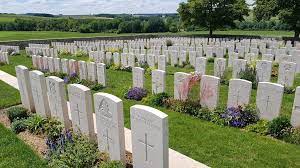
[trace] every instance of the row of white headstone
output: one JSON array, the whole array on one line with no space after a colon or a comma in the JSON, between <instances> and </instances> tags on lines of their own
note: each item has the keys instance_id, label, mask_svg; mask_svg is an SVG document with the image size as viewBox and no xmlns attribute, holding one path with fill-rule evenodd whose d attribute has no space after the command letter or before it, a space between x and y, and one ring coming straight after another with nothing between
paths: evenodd
<instances>
[{"instance_id":1,"label":"row of white headstone","mask_svg":"<svg viewBox=\"0 0 300 168\"><path fill-rule=\"evenodd\" d=\"M16 72L23 106L44 117L53 117L57 118L65 124L65 128L68 129L72 127L75 131L79 131L84 134L89 136L90 140L97 140L99 149L101 151L109 153L111 159L125 162L125 145L124 128L123 105L122 100L112 95L104 93L95 93L92 99L92 93L90 89L82 85L76 84L72 84L68 85L68 89L69 105L71 114L69 117L64 81L57 77L51 76L46 78L42 72L34 70L30 71L25 66L16 66ZM133 167L144 167L167 168L169 163L168 144L168 116L160 111L151 107L139 105L135 105L130 108L131 127L132 138ZM95 124L94 126L93 111L95 112Z\"/></svg>"},{"instance_id":2,"label":"row of white headstone","mask_svg":"<svg viewBox=\"0 0 300 168\"><path fill-rule=\"evenodd\" d=\"M48 57L37 56L33 55L32 58L33 67L40 70L44 71L48 71L52 73L54 72L67 74L71 76L78 75L81 80L87 80L95 82L97 81L100 84L105 87L106 85L106 65L102 63L87 62L83 61L78 61L71 59L64 59Z\"/></svg>"},{"instance_id":3,"label":"row of white headstone","mask_svg":"<svg viewBox=\"0 0 300 168\"><path fill-rule=\"evenodd\" d=\"M9 64L9 59L8 52L0 52L0 63Z\"/></svg>"},{"instance_id":4,"label":"row of white headstone","mask_svg":"<svg viewBox=\"0 0 300 168\"><path fill-rule=\"evenodd\" d=\"M256 97L256 104L259 115L261 119L271 120L279 116L281 109L282 101L284 92L284 88L282 85L268 82L259 82ZM206 75L202 75L200 85L200 102L201 106L206 107L210 109L215 109L218 105L219 100L220 84L220 78L213 76ZM252 82L240 79L231 79L229 82L229 87L228 96L227 107L233 107L244 106L249 104L251 95L252 87ZM188 92L184 91L189 82L191 74L181 72L177 72L174 76L174 98L178 100L186 100L188 97ZM300 87L297 87L295 95L294 103L291 121L293 126L298 127L300 126Z\"/></svg>"},{"instance_id":5,"label":"row of white headstone","mask_svg":"<svg viewBox=\"0 0 300 168\"><path fill-rule=\"evenodd\" d=\"M282 102L284 91L284 87L283 85L267 82L259 82L257 92L256 99L256 103L259 114L261 119L271 120L279 116L281 109ZM206 107L210 109L215 109L218 105L219 101L220 83L220 78L215 76L206 75L202 75L200 85L200 102L201 106ZM246 80L238 79L231 79L229 82L229 86L227 106L228 108L233 107L244 106L249 104L252 90L252 82ZM186 73L181 72L177 72L174 76L174 97L175 99L184 101L188 99L188 94L190 81L193 75ZM162 93L166 92L166 72L159 70L152 70L152 93L155 94ZM300 86L296 90L296 91L292 115L292 124L296 127L300 127ZM132 73L133 88L134 87L144 88L145 78L144 73L144 69L139 67L134 67Z\"/></svg>"},{"instance_id":6,"label":"row of white headstone","mask_svg":"<svg viewBox=\"0 0 300 168\"><path fill-rule=\"evenodd\" d=\"M0 45L0 51L2 52L6 52L13 51L15 53L20 53L20 47L18 46L14 46L4 45Z\"/></svg>"},{"instance_id":7,"label":"row of white headstone","mask_svg":"<svg viewBox=\"0 0 300 168\"><path fill-rule=\"evenodd\" d=\"M58 56L58 50L54 48L38 47L26 47L25 50L26 54L31 55L38 55L46 57L50 57L57 58Z\"/></svg>"}]
</instances>

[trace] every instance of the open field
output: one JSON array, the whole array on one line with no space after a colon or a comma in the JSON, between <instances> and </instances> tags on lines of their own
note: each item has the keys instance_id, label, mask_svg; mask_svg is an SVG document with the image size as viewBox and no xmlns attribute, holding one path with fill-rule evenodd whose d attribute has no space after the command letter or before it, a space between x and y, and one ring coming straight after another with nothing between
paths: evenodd
<instances>
[{"instance_id":1,"label":"open field","mask_svg":"<svg viewBox=\"0 0 300 168\"><path fill-rule=\"evenodd\" d=\"M213 167L298 167L300 164L299 153L300 155L300 146L285 143L269 137L265 137L243 131L239 129L227 127L222 127L209 122L203 121L194 117L169 110L164 108L156 107L169 115L170 147L196 160ZM125 122L126 127L130 128L129 115L129 107L136 104L142 104L140 102L129 100L123 98L123 91L131 86L131 80L132 76L130 72L107 70L107 79L108 86L101 91L115 95L123 99ZM20 64L31 67L31 58L25 57L23 51L21 56L10 57L12 65L1 66L0 69L9 73L15 75L14 66ZM174 78L173 73L181 71L184 72L190 72L194 70L190 68L180 68L168 67L167 84L167 90L168 94L173 95L173 84ZM281 115L285 115L290 116L293 102L294 94L290 95L285 95L284 98ZM222 84L220 91L220 104L225 105L227 101L228 86ZM146 75L146 86L147 90L151 90L151 76ZM207 64L207 74L213 74L213 63ZM193 90L193 97L197 99L199 89L197 85ZM79 60L86 60L86 57L74 57L70 56L66 58L71 58ZM253 89L251 101L254 104L256 91ZM298 74L296 81L296 85L300 85L300 77ZM229 79L231 75L227 75Z\"/></svg>"},{"instance_id":2,"label":"open field","mask_svg":"<svg viewBox=\"0 0 300 168\"><path fill-rule=\"evenodd\" d=\"M103 37L107 36L111 37L124 36L145 35L147 35L147 33L141 34L127 34L105 33L88 33L68 32L46 31L0 31L0 41L24 40L41 39L58 39L71 38L92 37ZM219 35L246 35L253 36L274 37L291 37L293 36L293 32L283 31L247 31L235 30L232 30L228 31L218 31L214 32L214 34ZM168 33L157 33L154 35L207 35L209 31L198 31L196 32L190 32Z\"/></svg>"}]
</instances>

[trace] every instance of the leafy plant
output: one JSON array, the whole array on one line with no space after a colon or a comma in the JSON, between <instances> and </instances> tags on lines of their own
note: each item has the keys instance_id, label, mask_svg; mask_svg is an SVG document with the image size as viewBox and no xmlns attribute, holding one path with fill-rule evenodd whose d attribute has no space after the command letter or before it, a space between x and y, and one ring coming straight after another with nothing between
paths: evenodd
<instances>
[{"instance_id":1,"label":"leafy plant","mask_svg":"<svg viewBox=\"0 0 300 168\"><path fill-rule=\"evenodd\" d=\"M110 161L106 162L102 162L100 165L99 163L99 168L125 168L125 166L119 161Z\"/></svg>"},{"instance_id":2,"label":"leafy plant","mask_svg":"<svg viewBox=\"0 0 300 168\"><path fill-rule=\"evenodd\" d=\"M143 98L147 96L147 90L146 90L142 88L135 87L130 89L129 89L127 93L126 93L124 97L127 99L130 99L138 101L142 100Z\"/></svg>"},{"instance_id":3,"label":"leafy plant","mask_svg":"<svg viewBox=\"0 0 300 168\"><path fill-rule=\"evenodd\" d=\"M272 72L271 76L274 77L278 77L279 65L278 63L274 63L272 67Z\"/></svg>"},{"instance_id":4,"label":"leafy plant","mask_svg":"<svg viewBox=\"0 0 300 168\"><path fill-rule=\"evenodd\" d=\"M300 143L300 130L295 128L289 128L283 131L284 132L283 136L283 140L286 142L299 145Z\"/></svg>"},{"instance_id":5,"label":"leafy plant","mask_svg":"<svg viewBox=\"0 0 300 168\"><path fill-rule=\"evenodd\" d=\"M175 111L181 113L189 114L193 116L197 116L199 111L201 108L201 106L198 101L189 100L189 99L185 101L176 100L172 98L171 98L164 100L164 105L165 103L166 107L170 108Z\"/></svg>"},{"instance_id":6,"label":"leafy plant","mask_svg":"<svg viewBox=\"0 0 300 168\"><path fill-rule=\"evenodd\" d=\"M38 134L42 134L44 131L44 125L46 122L46 120L40 116L36 114L34 115L33 115L28 118L27 117L26 124L27 128L31 133Z\"/></svg>"},{"instance_id":7,"label":"leafy plant","mask_svg":"<svg viewBox=\"0 0 300 168\"><path fill-rule=\"evenodd\" d=\"M98 149L96 144L92 142L86 137L85 137L81 135L72 134L74 135L68 136L72 138L63 139L61 144L56 144L58 145L54 148L55 150L49 152L48 157L49 162L48 163L49 167L74 167L78 168L95 167L99 161L100 155L100 153Z\"/></svg>"},{"instance_id":8,"label":"leafy plant","mask_svg":"<svg viewBox=\"0 0 300 168\"><path fill-rule=\"evenodd\" d=\"M261 120L259 121L255 124L248 125L245 129L245 130L249 132L253 132L261 135L267 135L268 133L268 128L270 123L268 121L264 120Z\"/></svg>"},{"instance_id":9,"label":"leafy plant","mask_svg":"<svg viewBox=\"0 0 300 168\"><path fill-rule=\"evenodd\" d=\"M244 71L241 71L239 75L241 79L247 80L252 82L252 88L255 89L256 89L258 84L256 76L256 70L255 66L251 66L247 65Z\"/></svg>"},{"instance_id":10,"label":"leafy plant","mask_svg":"<svg viewBox=\"0 0 300 168\"><path fill-rule=\"evenodd\" d=\"M276 137L274 138L282 139L286 133L285 131L292 127L290 123L290 122L289 118L288 118L284 116L282 117L283 116L279 117L278 117L272 120L269 125L268 132L271 136Z\"/></svg>"},{"instance_id":11,"label":"leafy plant","mask_svg":"<svg viewBox=\"0 0 300 168\"><path fill-rule=\"evenodd\" d=\"M168 39L167 41L166 39L166 43L167 47L173 46L173 42L172 41Z\"/></svg>"},{"instance_id":12,"label":"leafy plant","mask_svg":"<svg viewBox=\"0 0 300 168\"><path fill-rule=\"evenodd\" d=\"M158 94L154 94L144 98L143 101L143 103L147 104L151 106L163 106L164 104L164 100L168 99L170 96L166 93L160 93Z\"/></svg>"},{"instance_id":13,"label":"leafy plant","mask_svg":"<svg viewBox=\"0 0 300 168\"><path fill-rule=\"evenodd\" d=\"M59 121L53 118L51 118L46 120L44 126L44 130L48 138L49 139L54 140L58 138L60 137L58 136L60 136L62 132L64 127L62 123Z\"/></svg>"},{"instance_id":14,"label":"leafy plant","mask_svg":"<svg viewBox=\"0 0 300 168\"><path fill-rule=\"evenodd\" d=\"M74 56L77 57L87 57L88 56L84 51L80 50L76 52Z\"/></svg>"},{"instance_id":15,"label":"leafy plant","mask_svg":"<svg viewBox=\"0 0 300 168\"><path fill-rule=\"evenodd\" d=\"M22 119L20 120L16 120L12 122L11 127L12 131L17 134L26 130L27 126L26 125L26 119Z\"/></svg>"},{"instance_id":16,"label":"leafy plant","mask_svg":"<svg viewBox=\"0 0 300 168\"><path fill-rule=\"evenodd\" d=\"M27 109L26 109L22 107L16 106L18 107L12 107L7 110L7 112L6 112L8 117L11 122L13 122L13 121L21 119L26 118L28 117L28 113Z\"/></svg>"},{"instance_id":17,"label":"leafy plant","mask_svg":"<svg viewBox=\"0 0 300 168\"><path fill-rule=\"evenodd\" d=\"M287 94L294 94L296 90L295 88L291 87L284 87L284 93Z\"/></svg>"},{"instance_id":18,"label":"leafy plant","mask_svg":"<svg viewBox=\"0 0 300 168\"><path fill-rule=\"evenodd\" d=\"M207 62L210 63L214 63L214 57L209 57L211 58L208 58Z\"/></svg>"}]
</instances>

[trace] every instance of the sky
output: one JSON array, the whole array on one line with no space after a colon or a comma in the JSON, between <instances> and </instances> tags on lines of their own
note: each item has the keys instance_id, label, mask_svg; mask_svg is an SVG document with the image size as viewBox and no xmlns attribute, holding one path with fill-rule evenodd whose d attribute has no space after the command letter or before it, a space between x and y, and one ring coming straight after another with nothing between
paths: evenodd
<instances>
[{"instance_id":1,"label":"sky","mask_svg":"<svg viewBox=\"0 0 300 168\"><path fill-rule=\"evenodd\" d=\"M177 9L180 2L184 2L187 0L0 0L0 13L15 13L19 14L30 13L47 13L54 14L77 15L95 14L104 13L109 13L116 14L125 13L129 14L142 13L175 13ZM252 3L254 0L247 0L248 3Z\"/></svg>"}]
</instances>

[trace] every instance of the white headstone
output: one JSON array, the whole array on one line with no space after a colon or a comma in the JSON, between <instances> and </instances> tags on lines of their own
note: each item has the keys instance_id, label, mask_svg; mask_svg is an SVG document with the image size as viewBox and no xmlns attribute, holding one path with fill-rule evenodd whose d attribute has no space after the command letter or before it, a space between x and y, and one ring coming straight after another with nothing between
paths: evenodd
<instances>
[{"instance_id":1,"label":"white headstone","mask_svg":"<svg viewBox=\"0 0 300 168\"><path fill-rule=\"evenodd\" d=\"M125 163L125 145L124 128L123 105L122 100L112 95L104 93L98 93L94 95L94 105L96 117L97 134L99 150L103 152L108 152L111 160L119 160Z\"/></svg>"},{"instance_id":2,"label":"white headstone","mask_svg":"<svg viewBox=\"0 0 300 168\"><path fill-rule=\"evenodd\" d=\"M97 66L97 72L98 80L97 80L99 84L100 84L104 87L106 87L106 65L102 63L99 63L95 66Z\"/></svg>"},{"instance_id":3,"label":"white headstone","mask_svg":"<svg viewBox=\"0 0 300 168\"><path fill-rule=\"evenodd\" d=\"M87 77L89 78L86 78L90 81L91 81L95 82L97 79L97 71L96 64L93 62L88 62L87 65L87 72L88 76Z\"/></svg>"},{"instance_id":4,"label":"white headstone","mask_svg":"<svg viewBox=\"0 0 300 168\"><path fill-rule=\"evenodd\" d=\"M183 101L187 100L188 96L188 86L191 75L191 74L180 72L176 72L174 75L174 99L179 100L183 100Z\"/></svg>"},{"instance_id":5,"label":"white headstone","mask_svg":"<svg viewBox=\"0 0 300 168\"><path fill-rule=\"evenodd\" d=\"M256 98L256 103L257 109L259 113L261 119L269 120L269 121L279 116L279 115L281 108L282 100L284 89L283 85L266 82L260 82L258 85L257 93Z\"/></svg>"},{"instance_id":6,"label":"white headstone","mask_svg":"<svg viewBox=\"0 0 300 168\"><path fill-rule=\"evenodd\" d=\"M250 101L252 86L252 82L246 80L238 79L231 79L229 82L229 86L228 97L227 106L228 108L232 107L236 107L248 105Z\"/></svg>"},{"instance_id":7,"label":"white headstone","mask_svg":"<svg viewBox=\"0 0 300 168\"><path fill-rule=\"evenodd\" d=\"M92 100L91 90L85 86L78 84L71 84L69 85L68 86L68 91L70 107L72 122L73 128L76 132L80 132L84 134L89 136L90 138L94 140L95 138L95 134L93 117Z\"/></svg>"},{"instance_id":8,"label":"white headstone","mask_svg":"<svg viewBox=\"0 0 300 168\"><path fill-rule=\"evenodd\" d=\"M291 118L291 123L294 127L299 128L300 126L300 86L298 87L297 87L294 100L293 110Z\"/></svg>"},{"instance_id":9,"label":"white headstone","mask_svg":"<svg viewBox=\"0 0 300 168\"><path fill-rule=\"evenodd\" d=\"M63 71L62 70L61 59L59 58L54 58L54 64L55 72L59 73Z\"/></svg>"},{"instance_id":10,"label":"white headstone","mask_svg":"<svg viewBox=\"0 0 300 168\"><path fill-rule=\"evenodd\" d=\"M33 97L35 108L36 113L42 116L43 117L51 117L48 100L47 94L46 81L43 73L39 71L30 71L29 73L30 77L31 89Z\"/></svg>"},{"instance_id":11,"label":"white headstone","mask_svg":"<svg viewBox=\"0 0 300 168\"><path fill-rule=\"evenodd\" d=\"M233 65L232 78L238 78L240 77L240 73L246 69L247 61L243 59L237 59L233 61Z\"/></svg>"},{"instance_id":12,"label":"white headstone","mask_svg":"<svg viewBox=\"0 0 300 168\"><path fill-rule=\"evenodd\" d=\"M196 60L195 70L197 74L204 75L206 74L206 68L207 62L207 58L203 57L197 57Z\"/></svg>"},{"instance_id":13,"label":"white headstone","mask_svg":"<svg viewBox=\"0 0 300 168\"><path fill-rule=\"evenodd\" d=\"M168 133L169 135L168 126L168 116L160 111L150 107L139 105L135 105L130 108L131 121L132 139L133 163L133 167L138 168L169 168L169 157Z\"/></svg>"},{"instance_id":14,"label":"white headstone","mask_svg":"<svg viewBox=\"0 0 300 168\"><path fill-rule=\"evenodd\" d=\"M258 82L270 82L271 78L272 70L272 62L270 61L263 60L261 61L257 61L256 64L256 78Z\"/></svg>"},{"instance_id":15,"label":"white headstone","mask_svg":"<svg viewBox=\"0 0 300 168\"><path fill-rule=\"evenodd\" d=\"M132 70L132 77L133 83L133 87L144 88L144 84L145 80L144 74L145 70L142 68L138 67L134 67Z\"/></svg>"},{"instance_id":16,"label":"white headstone","mask_svg":"<svg viewBox=\"0 0 300 168\"><path fill-rule=\"evenodd\" d=\"M88 78L88 74L87 65L85 61L80 61L78 62L79 68L79 76L80 80L87 80Z\"/></svg>"},{"instance_id":17,"label":"white headstone","mask_svg":"<svg viewBox=\"0 0 300 168\"><path fill-rule=\"evenodd\" d=\"M161 55L159 56L158 57L158 69L164 71L166 71L166 56L162 55Z\"/></svg>"},{"instance_id":18,"label":"white headstone","mask_svg":"<svg viewBox=\"0 0 300 168\"><path fill-rule=\"evenodd\" d=\"M153 94L164 93L166 90L166 72L161 70L153 70L152 73L152 92Z\"/></svg>"},{"instance_id":19,"label":"white headstone","mask_svg":"<svg viewBox=\"0 0 300 168\"><path fill-rule=\"evenodd\" d=\"M27 109L33 112L35 111L34 103L33 98L32 92L31 89L31 85L29 75L29 71L27 67L20 65L15 67L16 71L16 75L18 82L18 84L20 92L21 101L23 106Z\"/></svg>"},{"instance_id":20,"label":"white headstone","mask_svg":"<svg viewBox=\"0 0 300 168\"><path fill-rule=\"evenodd\" d=\"M203 75L201 79L200 86L200 102L201 106L206 107L210 109L213 109L217 107L219 99L220 80L220 78L214 76L204 75Z\"/></svg>"},{"instance_id":21,"label":"white headstone","mask_svg":"<svg viewBox=\"0 0 300 168\"><path fill-rule=\"evenodd\" d=\"M281 64L280 62L279 68L278 79L278 83L284 86L288 87L292 87L294 85L294 81L296 70L296 65L297 67L296 63L288 62L282 62Z\"/></svg>"},{"instance_id":22,"label":"white headstone","mask_svg":"<svg viewBox=\"0 0 300 168\"><path fill-rule=\"evenodd\" d=\"M224 77L226 68L226 59L222 58L215 58L214 65L214 76L221 78Z\"/></svg>"},{"instance_id":23,"label":"white headstone","mask_svg":"<svg viewBox=\"0 0 300 168\"><path fill-rule=\"evenodd\" d=\"M63 122L66 129L70 129L71 127L71 122L69 118L68 112L68 108L67 104L66 95L65 89L64 80L54 76L51 76L46 78L47 88L47 92L49 104L51 115L51 117L57 118L62 122Z\"/></svg>"}]
</instances>

